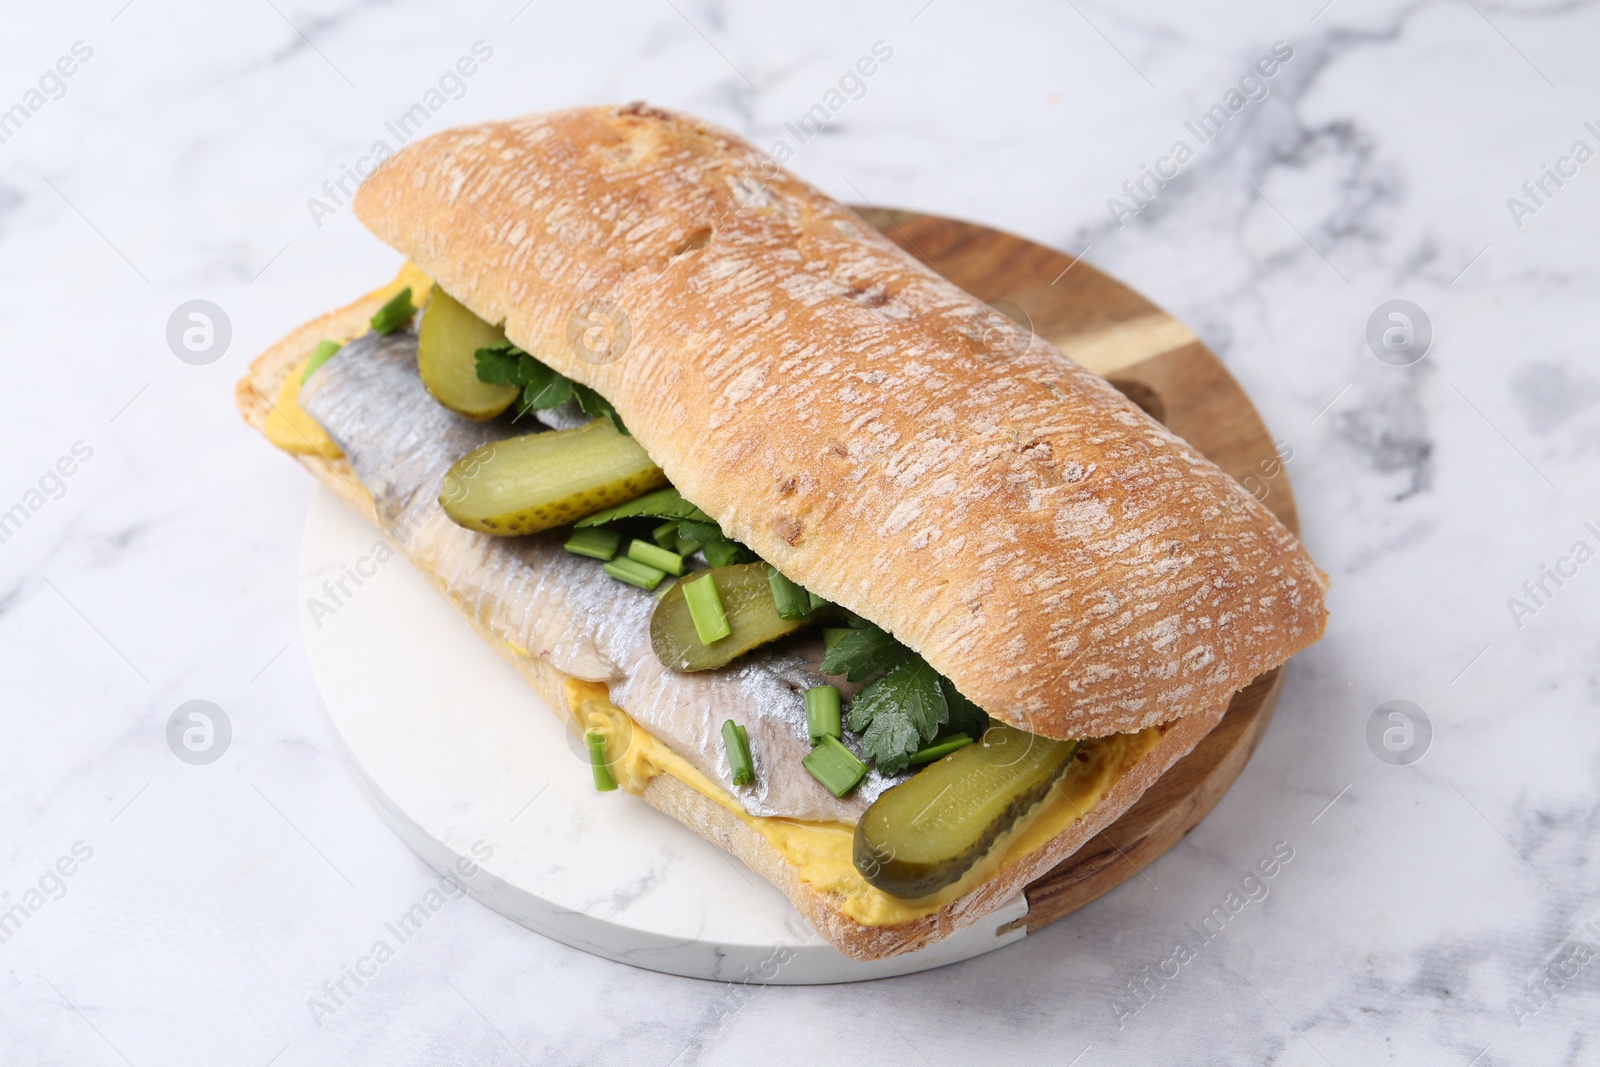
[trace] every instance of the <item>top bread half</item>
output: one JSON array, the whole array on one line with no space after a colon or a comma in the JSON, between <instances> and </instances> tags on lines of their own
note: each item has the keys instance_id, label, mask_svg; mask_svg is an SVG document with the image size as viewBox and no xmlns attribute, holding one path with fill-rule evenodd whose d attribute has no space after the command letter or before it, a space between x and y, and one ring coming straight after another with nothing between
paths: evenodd
<instances>
[{"instance_id":1,"label":"top bread half","mask_svg":"<svg viewBox=\"0 0 1600 1067\"><path fill-rule=\"evenodd\" d=\"M1087 370L904 253L849 210L785 171L737 136L684 115L636 105L557 112L449 130L407 146L366 180L354 202L359 219L462 302L544 363L603 394L675 486L733 536L808 589L886 628L993 716L1036 734L1073 738L1133 731L1224 703L1232 693L1320 637L1326 580L1290 532L1228 475Z\"/></svg>"}]
</instances>

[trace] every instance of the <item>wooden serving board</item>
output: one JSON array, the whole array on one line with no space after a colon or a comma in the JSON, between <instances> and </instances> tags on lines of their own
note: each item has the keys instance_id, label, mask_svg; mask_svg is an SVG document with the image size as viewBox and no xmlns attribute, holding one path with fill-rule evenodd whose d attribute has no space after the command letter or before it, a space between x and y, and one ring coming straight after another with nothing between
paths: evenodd
<instances>
[{"instance_id":1,"label":"wooden serving board","mask_svg":"<svg viewBox=\"0 0 1600 1067\"><path fill-rule=\"evenodd\" d=\"M896 243L960 287L991 304L1115 386L1242 483L1298 535L1298 520L1291 489L1274 441L1247 395L1218 359L1187 327L1122 283L1062 253L1017 236L975 224L907 211L856 207L859 214ZM1214 806L1239 775L1269 723L1282 683L1281 667L1258 678L1235 696L1223 720L1190 754L1173 767L1120 819L1049 873L1027 886L1028 913L1011 924L1034 930L1075 911L1133 877L1188 833Z\"/></svg>"}]
</instances>

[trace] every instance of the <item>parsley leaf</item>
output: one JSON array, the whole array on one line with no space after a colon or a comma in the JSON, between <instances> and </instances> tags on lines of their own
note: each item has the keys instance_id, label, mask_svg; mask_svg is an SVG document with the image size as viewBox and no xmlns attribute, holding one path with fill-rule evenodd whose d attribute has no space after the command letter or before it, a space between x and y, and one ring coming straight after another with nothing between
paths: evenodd
<instances>
[{"instance_id":1,"label":"parsley leaf","mask_svg":"<svg viewBox=\"0 0 1600 1067\"><path fill-rule=\"evenodd\" d=\"M478 349L475 354L477 376L480 381L492 384L524 385L520 373L520 351L508 345L503 347L487 347Z\"/></svg>"},{"instance_id":2,"label":"parsley leaf","mask_svg":"<svg viewBox=\"0 0 1600 1067\"><path fill-rule=\"evenodd\" d=\"M703 543L715 540L725 539L718 524L713 521L694 519L690 518L680 522L677 531L679 537L685 540Z\"/></svg>"},{"instance_id":3,"label":"parsley leaf","mask_svg":"<svg viewBox=\"0 0 1600 1067\"><path fill-rule=\"evenodd\" d=\"M705 522L695 518L679 523L678 535L688 541L694 541L700 544L700 551L711 567L727 566L755 561L759 557L741 543L725 535L718 524L706 517Z\"/></svg>"},{"instance_id":4,"label":"parsley leaf","mask_svg":"<svg viewBox=\"0 0 1600 1067\"><path fill-rule=\"evenodd\" d=\"M852 631L839 639L827 653L821 667L822 673L836 676L843 675L853 682L866 682L912 656L912 652L885 631L863 619L856 618L852 620Z\"/></svg>"},{"instance_id":5,"label":"parsley leaf","mask_svg":"<svg viewBox=\"0 0 1600 1067\"><path fill-rule=\"evenodd\" d=\"M889 709L878 713L862 738L863 754L873 758L880 773L887 775L897 774L908 766L910 756L919 749L918 730L906 715L896 710Z\"/></svg>"},{"instance_id":6,"label":"parsley leaf","mask_svg":"<svg viewBox=\"0 0 1600 1067\"><path fill-rule=\"evenodd\" d=\"M559 406L573 397L575 384L550 368L525 355L521 359L522 365L521 372L523 391L518 407L517 419L533 410L543 410Z\"/></svg>"},{"instance_id":7,"label":"parsley leaf","mask_svg":"<svg viewBox=\"0 0 1600 1067\"><path fill-rule=\"evenodd\" d=\"M917 744L931 741L950 715L940 676L919 656L909 656L860 692L850 704L849 727L857 732L868 731L879 715L887 712L903 716L916 728L907 755L916 750Z\"/></svg>"},{"instance_id":8,"label":"parsley leaf","mask_svg":"<svg viewBox=\"0 0 1600 1067\"><path fill-rule=\"evenodd\" d=\"M630 435L613 405L593 389L571 380L508 341L503 345L478 349L474 356L478 380L492 384L508 384L522 387L523 392L517 406L516 418L520 419L530 411L555 408L575 397L584 412L594 418L609 417L621 434Z\"/></svg>"},{"instance_id":9,"label":"parsley leaf","mask_svg":"<svg viewBox=\"0 0 1600 1067\"><path fill-rule=\"evenodd\" d=\"M678 535L685 540L699 542L701 551L712 568L753 561L757 558L747 547L725 535L718 524L708 515L688 501L674 487L668 487L586 517L574 525L578 527L600 526L616 521L635 518L653 518L679 521Z\"/></svg>"},{"instance_id":10,"label":"parsley leaf","mask_svg":"<svg viewBox=\"0 0 1600 1067\"><path fill-rule=\"evenodd\" d=\"M614 406L593 389L575 382L569 382L572 392L584 412L592 417L598 418L603 416L611 419L619 433L625 436L631 436Z\"/></svg>"},{"instance_id":11,"label":"parsley leaf","mask_svg":"<svg viewBox=\"0 0 1600 1067\"><path fill-rule=\"evenodd\" d=\"M941 676L940 681L948 708L948 717L944 733L964 733L975 740L981 739L989 724L989 715L978 706L960 693L949 680Z\"/></svg>"},{"instance_id":12,"label":"parsley leaf","mask_svg":"<svg viewBox=\"0 0 1600 1067\"><path fill-rule=\"evenodd\" d=\"M689 520L680 524L680 532L692 523L698 529L702 526L709 527L709 536L721 536L720 528L703 512L684 498L676 488L669 486L589 516L574 524L580 527L595 526L626 518L645 517L667 520L674 519ZM693 539L704 539L697 534L689 535Z\"/></svg>"}]
</instances>

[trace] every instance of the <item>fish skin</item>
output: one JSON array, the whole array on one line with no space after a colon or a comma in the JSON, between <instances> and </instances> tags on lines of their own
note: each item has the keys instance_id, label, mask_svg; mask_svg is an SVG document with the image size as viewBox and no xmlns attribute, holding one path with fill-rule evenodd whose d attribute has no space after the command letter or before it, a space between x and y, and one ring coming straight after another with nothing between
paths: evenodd
<instances>
[{"instance_id":1,"label":"fish skin","mask_svg":"<svg viewBox=\"0 0 1600 1067\"><path fill-rule=\"evenodd\" d=\"M592 421L592 417L584 412L576 399L571 399L553 408L535 410L532 414L539 422L552 429L564 429L575 428Z\"/></svg>"},{"instance_id":2,"label":"fish skin","mask_svg":"<svg viewBox=\"0 0 1600 1067\"><path fill-rule=\"evenodd\" d=\"M472 422L439 405L426 391L416 371L416 337L406 331L384 336L372 332L342 348L303 385L299 403L335 440L373 498L380 525L412 562L435 577L499 639L577 678L608 684L611 701L666 745L728 791L751 815L854 822L878 794L904 777L884 777L871 767L859 787L845 798L835 798L800 763L810 750L803 699L804 688L834 682L819 672L823 649L816 634L803 634L749 654L722 670L681 674L664 667L653 653L648 630L656 599L649 593L609 578L595 561L564 551L560 532L505 539L458 527L440 508L438 497L446 471L468 451L521 432L504 420ZM747 728L756 775L752 785L736 786L721 742L721 723L730 718ZM847 737L845 742L859 753L859 739Z\"/></svg>"}]
</instances>

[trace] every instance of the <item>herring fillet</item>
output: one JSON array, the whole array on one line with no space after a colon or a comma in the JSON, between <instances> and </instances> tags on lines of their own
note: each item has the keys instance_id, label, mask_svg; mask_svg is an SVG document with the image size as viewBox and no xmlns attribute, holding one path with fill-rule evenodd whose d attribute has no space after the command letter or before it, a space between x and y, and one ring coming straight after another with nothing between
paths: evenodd
<instances>
[{"instance_id":1,"label":"herring fillet","mask_svg":"<svg viewBox=\"0 0 1600 1067\"><path fill-rule=\"evenodd\" d=\"M416 336L405 332L385 336L370 333L344 347L304 384L299 403L332 436L373 498L381 526L413 563L440 579L463 606L520 654L540 657L570 676L608 684L611 701L740 801L751 815L852 821L895 780L872 769L852 795L836 799L800 763L809 750L803 689L829 681L820 674L821 644L813 635L755 651L724 670L682 674L662 666L651 648L648 625L656 601L650 594L607 577L597 562L565 552L559 532L504 539L461 528L444 515L436 497L452 463L480 446L520 432L503 421L480 423L460 418L428 395L416 370ZM746 726L757 774L752 786L736 786L721 743L720 726L728 718Z\"/></svg>"}]
</instances>

